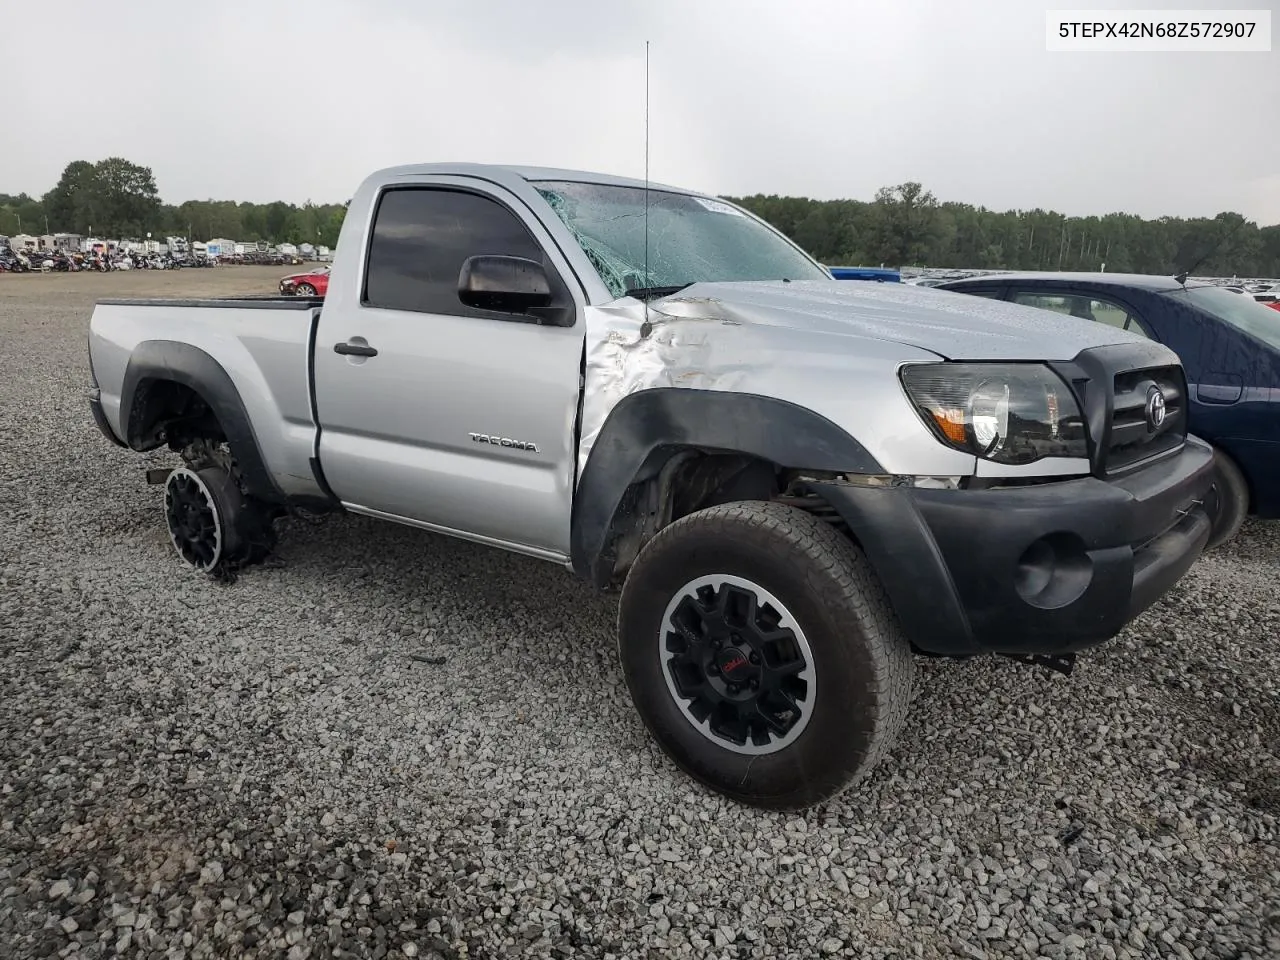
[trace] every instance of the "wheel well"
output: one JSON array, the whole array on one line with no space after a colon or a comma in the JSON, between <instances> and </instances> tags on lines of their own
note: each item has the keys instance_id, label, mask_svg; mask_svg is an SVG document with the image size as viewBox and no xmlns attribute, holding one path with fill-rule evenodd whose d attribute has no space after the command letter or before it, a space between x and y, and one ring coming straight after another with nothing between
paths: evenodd
<instances>
[{"instance_id":1,"label":"wheel well","mask_svg":"<svg viewBox=\"0 0 1280 960\"><path fill-rule=\"evenodd\" d=\"M641 466L626 491L611 521L605 555L606 569L611 566L614 579L625 574L647 541L669 524L696 511L721 504L748 500L779 501L813 512L821 518L842 526L836 513L817 496L792 491L800 472L750 454L683 447L668 447L656 449Z\"/></svg>"},{"instance_id":2,"label":"wheel well","mask_svg":"<svg viewBox=\"0 0 1280 960\"><path fill-rule=\"evenodd\" d=\"M150 450L166 442L173 450L180 450L195 440L204 439L220 442L226 439L225 433L208 402L195 390L184 384L171 380L154 378L140 381L134 394L127 430L129 445L136 450Z\"/></svg>"}]
</instances>

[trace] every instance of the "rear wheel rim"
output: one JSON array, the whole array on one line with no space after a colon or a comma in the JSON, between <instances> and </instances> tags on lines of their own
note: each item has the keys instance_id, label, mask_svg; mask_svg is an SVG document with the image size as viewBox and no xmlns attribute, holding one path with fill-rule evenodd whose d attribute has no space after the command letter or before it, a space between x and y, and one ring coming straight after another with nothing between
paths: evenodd
<instances>
[{"instance_id":1,"label":"rear wheel rim","mask_svg":"<svg viewBox=\"0 0 1280 960\"><path fill-rule=\"evenodd\" d=\"M198 474L186 468L177 468L170 474L165 487L165 510L171 541L181 557L188 565L198 570L207 571L215 567L221 558L223 547L223 534L220 516L213 495L204 481Z\"/></svg>"},{"instance_id":2,"label":"rear wheel rim","mask_svg":"<svg viewBox=\"0 0 1280 960\"><path fill-rule=\"evenodd\" d=\"M788 609L771 593L748 579L717 573L692 580L678 590L666 608L659 629L658 646L662 672L672 698L687 720L701 735L722 748L744 755L765 755L787 748L801 736L812 715L817 693L815 660L806 636Z\"/></svg>"}]
</instances>

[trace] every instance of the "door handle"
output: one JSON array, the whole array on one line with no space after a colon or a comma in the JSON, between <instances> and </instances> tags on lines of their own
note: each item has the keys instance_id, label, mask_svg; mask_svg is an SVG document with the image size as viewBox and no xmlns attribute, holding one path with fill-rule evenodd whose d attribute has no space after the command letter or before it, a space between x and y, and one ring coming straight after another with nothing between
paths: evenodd
<instances>
[{"instance_id":1,"label":"door handle","mask_svg":"<svg viewBox=\"0 0 1280 960\"><path fill-rule=\"evenodd\" d=\"M378 350L375 348L366 344L349 342L339 342L334 345L334 352L341 355L364 357L373 357L378 355Z\"/></svg>"}]
</instances>

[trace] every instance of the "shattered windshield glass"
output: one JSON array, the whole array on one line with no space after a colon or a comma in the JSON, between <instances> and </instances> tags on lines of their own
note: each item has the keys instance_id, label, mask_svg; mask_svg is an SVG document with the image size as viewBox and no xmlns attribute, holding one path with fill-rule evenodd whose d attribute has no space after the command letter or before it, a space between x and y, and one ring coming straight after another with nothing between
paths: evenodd
<instances>
[{"instance_id":1,"label":"shattered windshield glass","mask_svg":"<svg viewBox=\"0 0 1280 960\"><path fill-rule=\"evenodd\" d=\"M645 190L640 187L546 181L534 184L572 233L612 294L619 298L632 289L677 288L703 281L820 280L831 279L827 273L781 235L730 204L716 200L660 190L648 190L648 271L645 267Z\"/></svg>"}]
</instances>

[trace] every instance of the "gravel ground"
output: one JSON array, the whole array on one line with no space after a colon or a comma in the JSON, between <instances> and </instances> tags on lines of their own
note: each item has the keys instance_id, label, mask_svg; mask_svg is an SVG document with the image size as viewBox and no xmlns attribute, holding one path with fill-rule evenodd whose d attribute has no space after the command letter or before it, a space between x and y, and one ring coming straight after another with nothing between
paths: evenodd
<instances>
[{"instance_id":1,"label":"gravel ground","mask_svg":"<svg viewBox=\"0 0 1280 960\"><path fill-rule=\"evenodd\" d=\"M1070 679L1000 660L922 663L917 700L900 745L861 790L801 816L742 809L690 783L649 742L628 702L611 645L616 598L597 596L551 565L356 517L285 523L278 558L226 586L186 574L172 556L144 467L168 462L120 452L95 433L85 402L85 329L95 296L268 292L279 270L223 270L0 279L0 956L111 957L780 957L1280 957L1280 525L1251 524L1223 554L1201 561L1175 592L1113 643L1084 657Z\"/></svg>"}]
</instances>

